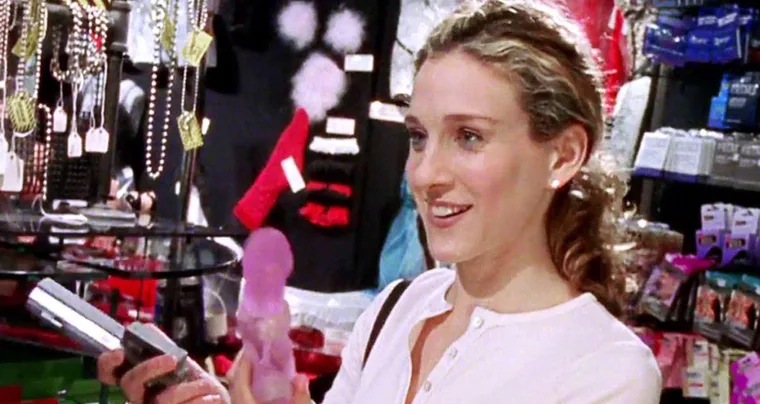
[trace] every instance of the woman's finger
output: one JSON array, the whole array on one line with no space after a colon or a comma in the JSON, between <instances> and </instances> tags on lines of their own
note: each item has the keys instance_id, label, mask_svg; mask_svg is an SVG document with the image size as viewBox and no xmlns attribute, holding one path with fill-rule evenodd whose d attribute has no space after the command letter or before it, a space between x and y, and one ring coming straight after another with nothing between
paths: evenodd
<instances>
[{"instance_id":1,"label":"woman's finger","mask_svg":"<svg viewBox=\"0 0 760 404\"><path fill-rule=\"evenodd\" d=\"M208 395L210 396L199 397L183 403L181 404L228 404L223 397L219 395Z\"/></svg>"},{"instance_id":2,"label":"woman's finger","mask_svg":"<svg viewBox=\"0 0 760 404\"><path fill-rule=\"evenodd\" d=\"M116 368L122 364L124 360L124 352L120 350L107 352L99 356L97 362L98 378L103 384L114 385L118 384L118 381L114 375Z\"/></svg>"},{"instance_id":3,"label":"woman's finger","mask_svg":"<svg viewBox=\"0 0 760 404\"><path fill-rule=\"evenodd\" d=\"M230 395L232 404L257 404L250 389L250 382L252 379L252 370L249 362L244 359L242 351L241 352L236 359L230 372L231 376L230 381Z\"/></svg>"},{"instance_id":4,"label":"woman's finger","mask_svg":"<svg viewBox=\"0 0 760 404\"><path fill-rule=\"evenodd\" d=\"M178 404L192 401L198 399L207 398L215 396L221 396L220 386L209 379L202 378L194 381L175 385L168 388L155 397L155 404Z\"/></svg>"},{"instance_id":5,"label":"woman's finger","mask_svg":"<svg viewBox=\"0 0 760 404\"><path fill-rule=\"evenodd\" d=\"M126 373L122 379L120 384L130 402L142 404L145 392L145 384L159 377L173 372L176 368L176 361L172 356L166 355L162 355L141 363Z\"/></svg>"},{"instance_id":6,"label":"woman's finger","mask_svg":"<svg viewBox=\"0 0 760 404\"><path fill-rule=\"evenodd\" d=\"M310 395L308 378L303 375L299 374L294 377L293 381L294 395L291 404L311 404L312 402Z\"/></svg>"}]
</instances>

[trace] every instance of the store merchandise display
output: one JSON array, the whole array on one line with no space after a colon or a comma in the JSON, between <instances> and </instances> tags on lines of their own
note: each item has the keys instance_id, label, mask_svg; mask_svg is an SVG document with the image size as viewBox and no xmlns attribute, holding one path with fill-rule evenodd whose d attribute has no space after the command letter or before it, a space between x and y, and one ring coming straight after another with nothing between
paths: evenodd
<instances>
[{"instance_id":1,"label":"store merchandise display","mask_svg":"<svg viewBox=\"0 0 760 404\"><path fill-rule=\"evenodd\" d=\"M676 66L682 66L688 62L711 63L726 63L738 61L756 60L754 44L755 28L760 15L755 7L741 7L736 4L720 4L716 6L705 6L694 9L696 4L681 3L684 8L664 8L680 6L667 2L654 3L661 8L655 21L647 27L644 43L644 53L656 61Z\"/></svg>"}]
</instances>

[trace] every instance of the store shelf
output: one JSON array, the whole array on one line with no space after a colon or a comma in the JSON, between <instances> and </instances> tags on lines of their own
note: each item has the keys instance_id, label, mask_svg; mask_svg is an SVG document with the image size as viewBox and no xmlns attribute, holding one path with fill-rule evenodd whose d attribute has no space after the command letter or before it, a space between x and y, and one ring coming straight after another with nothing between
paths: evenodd
<instances>
[{"instance_id":1,"label":"store shelf","mask_svg":"<svg viewBox=\"0 0 760 404\"><path fill-rule=\"evenodd\" d=\"M28 252L19 251L18 249L0 246L0 280L19 280L36 281L45 278L51 278L59 282L82 281L89 281L103 279L107 278L107 273L87 266L74 263L69 263L48 258L44 258Z\"/></svg>"},{"instance_id":2,"label":"store shelf","mask_svg":"<svg viewBox=\"0 0 760 404\"><path fill-rule=\"evenodd\" d=\"M92 221L82 225L68 225L52 219L50 215L45 216L38 209L34 210L28 207L11 206L3 203L0 207L0 234L7 236L46 236L64 238L79 238L97 236L130 237L146 237L150 238L159 237L245 237L249 233L242 229L199 226L155 218L135 221L131 222L114 220L110 224L102 221L96 222Z\"/></svg>"},{"instance_id":3,"label":"store shelf","mask_svg":"<svg viewBox=\"0 0 760 404\"><path fill-rule=\"evenodd\" d=\"M693 177L687 179L681 176L669 174L659 175L652 175L648 173L643 173L634 171L632 175L633 177L651 179L670 182L674 182L686 184L696 184L731 189L742 191L756 192L760 192L760 183L756 182L747 182L729 179L725 179L709 177L701 177L697 178Z\"/></svg>"}]
</instances>

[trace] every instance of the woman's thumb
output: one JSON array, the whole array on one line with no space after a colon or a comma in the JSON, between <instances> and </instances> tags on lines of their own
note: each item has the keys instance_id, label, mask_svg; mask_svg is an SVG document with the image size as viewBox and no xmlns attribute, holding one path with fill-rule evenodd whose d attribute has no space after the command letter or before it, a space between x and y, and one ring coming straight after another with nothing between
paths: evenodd
<instances>
[{"instance_id":1,"label":"woman's thumb","mask_svg":"<svg viewBox=\"0 0 760 404\"><path fill-rule=\"evenodd\" d=\"M292 403L295 404L310 404L311 402L310 394L309 389L309 382L307 377L298 373L293 379L294 395Z\"/></svg>"}]
</instances>

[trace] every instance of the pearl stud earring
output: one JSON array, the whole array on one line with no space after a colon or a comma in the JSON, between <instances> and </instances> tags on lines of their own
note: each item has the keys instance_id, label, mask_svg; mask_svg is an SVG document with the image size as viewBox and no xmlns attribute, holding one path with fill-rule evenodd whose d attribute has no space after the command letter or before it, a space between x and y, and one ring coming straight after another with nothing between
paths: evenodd
<instances>
[{"instance_id":1,"label":"pearl stud earring","mask_svg":"<svg viewBox=\"0 0 760 404\"><path fill-rule=\"evenodd\" d=\"M556 179L555 179L551 181L550 186L551 188L555 190L559 188L560 184L560 181Z\"/></svg>"}]
</instances>

